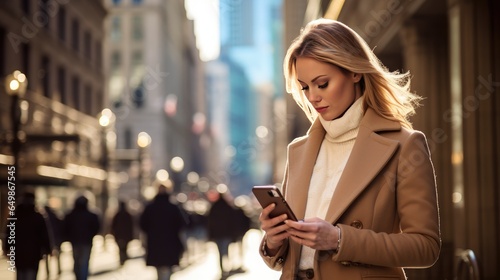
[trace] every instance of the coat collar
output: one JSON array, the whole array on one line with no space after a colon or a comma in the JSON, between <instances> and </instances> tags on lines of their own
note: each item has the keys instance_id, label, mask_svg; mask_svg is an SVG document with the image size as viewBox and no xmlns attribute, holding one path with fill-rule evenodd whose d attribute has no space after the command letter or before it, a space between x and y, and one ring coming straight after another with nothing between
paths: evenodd
<instances>
[{"instance_id":1,"label":"coat collar","mask_svg":"<svg viewBox=\"0 0 500 280\"><path fill-rule=\"evenodd\" d=\"M361 122L358 134L352 151L335 191L326 216L327 221L335 223L352 202L375 177L396 151L399 144L398 141L387 138L376 133L386 131L398 131L402 129L400 123L386 119L376 114L372 109L368 108ZM293 189L293 193L288 192L286 197L298 218L304 218L310 180L319 150L326 132L317 118L306 135L289 145L289 172L288 184Z\"/></svg>"}]
</instances>

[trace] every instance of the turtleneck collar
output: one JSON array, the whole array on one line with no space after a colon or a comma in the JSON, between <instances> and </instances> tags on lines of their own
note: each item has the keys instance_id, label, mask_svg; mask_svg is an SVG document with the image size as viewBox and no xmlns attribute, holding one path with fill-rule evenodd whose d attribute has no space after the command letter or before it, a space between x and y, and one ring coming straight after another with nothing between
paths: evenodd
<instances>
[{"instance_id":1,"label":"turtleneck collar","mask_svg":"<svg viewBox=\"0 0 500 280\"><path fill-rule=\"evenodd\" d=\"M333 142L343 142L351 140L356 138L360 122L363 116L363 109L362 107L364 96L359 97L345 113L342 117L329 121L322 118L320 114L319 118L322 125L326 131L325 137L328 141Z\"/></svg>"}]
</instances>

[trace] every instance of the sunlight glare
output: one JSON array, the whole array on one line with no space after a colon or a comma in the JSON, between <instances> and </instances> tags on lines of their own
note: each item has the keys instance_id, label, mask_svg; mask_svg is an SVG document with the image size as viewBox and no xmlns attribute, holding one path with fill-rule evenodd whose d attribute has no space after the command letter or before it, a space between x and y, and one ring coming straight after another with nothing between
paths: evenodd
<instances>
[{"instance_id":1,"label":"sunlight glare","mask_svg":"<svg viewBox=\"0 0 500 280\"><path fill-rule=\"evenodd\" d=\"M188 19L194 20L194 30L196 38L196 44L200 52L200 59L203 61L208 61L216 59L219 55L220 50L219 41L220 34L219 33L219 0L185 0L185 5Z\"/></svg>"}]
</instances>

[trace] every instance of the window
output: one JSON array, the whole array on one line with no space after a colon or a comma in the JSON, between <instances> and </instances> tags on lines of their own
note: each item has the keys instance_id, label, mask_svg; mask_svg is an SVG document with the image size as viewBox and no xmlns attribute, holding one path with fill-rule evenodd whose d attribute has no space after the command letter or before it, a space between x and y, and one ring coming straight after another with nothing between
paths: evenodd
<instances>
[{"instance_id":1,"label":"window","mask_svg":"<svg viewBox=\"0 0 500 280\"><path fill-rule=\"evenodd\" d=\"M94 98L90 85L86 85L84 91L85 97L84 99L85 105L83 109L85 113L89 115L93 115L92 112L92 107L94 99L93 96Z\"/></svg>"},{"instance_id":2,"label":"window","mask_svg":"<svg viewBox=\"0 0 500 280\"><path fill-rule=\"evenodd\" d=\"M131 64L132 70L132 75L130 81L130 89L132 93L132 100L136 108L140 108L144 105L146 97L145 94L145 90L143 84L144 70L142 50L132 52Z\"/></svg>"},{"instance_id":3,"label":"window","mask_svg":"<svg viewBox=\"0 0 500 280\"><path fill-rule=\"evenodd\" d=\"M60 95L60 99L61 103L66 104L67 106L68 102L66 92L66 73L65 69L61 66L62 67L59 67L57 72L58 78L58 90Z\"/></svg>"},{"instance_id":4,"label":"window","mask_svg":"<svg viewBox=\"0 0 500 280\"><path fill-rule=\"evenodd\" d=\"M51 17L47 14L47 11L50 11L51 7L49 7L49 1L51 0L41 0L39 4L40 5L38 13L39 14L35 14L36 17L38 22L43 26L48 29L49 29L50 21Z\"/></svg>"},{"instance_id":5,"label":"window","mask_svg":"<svg viewBox=\"0 0 500 280\"><path fill-rule=\"evenodd\" d=\"M89 63L92 61L91 42L91 35L89 31L86 31L84 34L84 55L86 59L87 59Z\"/></svg>"},{"instance_id":6,"label":"window","mask_svg":"<svg viewBox=\"0 0 500 280\"><path fill-rule=\"evenodd\" d=\"M103 69L102 68L102 46L101 42L97 41L95 45L95 52L96 68L99 70Z\"/></svg>"},{"instance_id":7,"label":"window","mask_svg":"<svg viewBox=\"0 0 500 280\"><path fill-rule=\"evenodd\" d=\"M113 74L119 71L121 64L121 59L122 61L121 54L119 51L114 51L111 56L111 73L113 73Z\"/></svg>"},{"instance_id":8,"label":"window","mask_svg":"<svg viewBox=\"0 0 500 280\"><path fill-rule=\"evenodd\" d=\"M117 5L121 4L121 0L113 0L113 4L116 5Z\"/></svg>"},{"instance_id":9,"label":"window","mask_svg":"<svg viewBox=\"0 0 500 280\"><path fill-rule=\"evenodd\" d=\"M111 27L111 40L114 42L118 42L122 39L121 30L121 19L119 16L115 16L112 18Z\"/></svg>"},{"instance_id":10,"label":"window","mask_svg":"<svg viewBox=\"0 0 500 280\"><path fill-rule=\"evenodd\" d=\"M142 3L144 1L140 0L132 0L132 2L134 5L138 5Z\"/></svg>"},{"instance_id":11,"label":"window","mask_svg":"<svg viewBox=\"0 0 500 280\"><path fill-rule=\"evenodd\" d=\"M6 30L0 27L0 61L4 62L6 56L5 51L6 35ZM4 77L6 74L5 63L0 63L0 77Z\"/></svg>"},{"instance_id":12,"label":"window","mask_svg":"<svg viewBox=\"0 0 500 280\"><path fill-rule=\"evenodd\" d=\"M30 15L31 10L31 6L30 1L32 0L22 0L21 7L23 11L26 15Z\"/></svg>"},{"instance_id":13,"label":"window","mask_svg":"<svg viewBox=\"0 0 500 280\"><path fill-rule=\"evenodd\" d=\"M73 19L71 27L72 27L72 47L75 51L79 51L79 29L80 29L78 20L77 19Z\"/></svg>"},{"instance_id":14,"label":"window","mask_svg":"<svg viewBox=\"0 0 500 280\"><path fill-rule=\"evenodd\" d=\"M58 20L57 18L58 32L58 36L60 40L64 42L66 39L66 10L64 6L60 6L59 9L58 16L57 14Z\"/></svg>"},{"instance_id":15,"label":"window","mask_svg":"<svg viewBox=\"0 0 500 280\"><path fill-rule=\"evenodd\" d=\"M132 149L134 147L132 143L134 142L133 140L132 129L130 127L126 127L124 132L125 146L124 148L127 149Z\"/></svg>"},{"instance_id":16,"label":"window","mask_svg":"<svg viewBox=\"0 0 500 280\"><path fill-rule=\"evenodd\" d=\"M131 88L134 88L139 87L143 79L145 73L145 69L143 59L143 55L142 50L137 50L132 53L131 60L131 73L130 84Z\"/></svg>"},{"instance_id":17,"label":"window","mask_svg":"<svg viewBox=\"0 0 500 280\"><path fill-rule=\"evenodd\" d=\"M22 72L29 77L30 77L30 68L31 54L30 56L31 50L30 52L31 48L30 45L26 43L21 43L20 50L21 48L21 61L22 59L21 66L21 72ZM30 84L29 82L28 85Z\"/></svg>"},{"instance_id":18,"label":"window","mask_svg":"<svg viewBox=\"0 0 500 280\"><path fill-rule=\"evenodd\" d=\"M135 41L141 41L143 38L143 22L142 17L138 16L134 16L132 19L132 39Z\"/></svg>"},{"instance_id":19,"label":"window","mask_svg":"<svg viewBox=\"0 0 500 280\"><path fill-rule=\"evenodd\" d=\"M104 103L102 91L97 91L94 95L94 103L93 114L91 115L95 115L98 113L95 111L98 111L97 108L101 108L105 107Z\"/></svg>"},{"instance_id":20,"label":"window","mask_svg":"<svg viewBox=\"0 0 500 280\"><path fill-rule=\"evenodd\" d=\"M50 90L50 60L48 56L44 55L43 57L42 55L41 66L39 73L40 77L42 81L41 82L42 86L43 96L50 98L51 97Z\"/></svg>"},{"instance_id":21,"label":"window","mask_svg":"<svg viewBox=\"0 0 500 280\"><path fill-rule=\"evenodd\" d=\"M30 66L31 58L31 46L27 43L22 43L21 46L21 60L22 58L21 67L21 72L22 72L28 77L32 76L31 75L31 70ZM30 90L34 88L34 83L28 83L27 86Z\"/></svg>"},{"instance_id":22,"label":"window","mask_svg":"<svg viewBox=\"0 0 500 280\"><path fill-rule=\"evenodd\" d=\"M76 110L80 110L81 109L80 98L80 81L78 76L73 76L72 81L72 87L71 85L72 90L73 102L73 106Z\"/></svg>"},{"instance_id":23,"label":"window","mask_svg":"<svg viewBox=\"0 0 500 280\"><path fill-rule=\"evenodd\" d=\"M111 53L110 62L110 66L109 89L109 99L113 102L119 102L114 105L119 106L122 104L120 103L122 96L124 90L125 80L122 73L122 56L120 51L116 50Z\"/></svg>"},{"instance_id":24,"label":"window","mask_svg":"<svg viewBox=\"0 0 500 280\"><path fill-rule=\"evenodd\" d=\"M132 53L131 62L131 63L133 67L135 66L142 65L143 63L143 57L142 50L137 50Z\"/></svg>"}]
</instances>

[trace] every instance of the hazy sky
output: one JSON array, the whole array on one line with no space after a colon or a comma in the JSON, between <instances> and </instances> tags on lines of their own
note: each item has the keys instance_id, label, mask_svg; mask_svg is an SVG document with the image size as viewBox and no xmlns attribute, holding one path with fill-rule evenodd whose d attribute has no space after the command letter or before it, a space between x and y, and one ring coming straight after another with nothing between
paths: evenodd
<instances>
[{"instance_id":1,"label":"hazy sky","mask_svg":"<svg viewBox=\"0 0 500 280\"><path fill-rule=\"evenodd\" d=\"M219 56L220 49L219 18L219 0L185 0L185 4L188 18L194 20L194 24L197 46L200 51L200 60L207 61L215 59Z\"/></svg>"}]
</instances>

